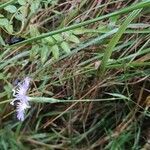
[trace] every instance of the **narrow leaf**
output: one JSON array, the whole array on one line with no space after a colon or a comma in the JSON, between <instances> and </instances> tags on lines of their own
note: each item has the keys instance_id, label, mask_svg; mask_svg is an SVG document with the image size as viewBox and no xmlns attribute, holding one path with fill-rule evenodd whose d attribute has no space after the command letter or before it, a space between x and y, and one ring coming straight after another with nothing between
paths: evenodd
<instances>
[{"instance_id":1,"label":"narrow leaf","mask_svg":"<svg viewBox=\"0 0 150 150\"><path fill-rule=\"evenodd\" d=\"M13 5L9 5L4 8L4 9L9 12L11 13L15 13L17 10L17 8Z\"/></svg>"},{"instance_id":2,"label":"narrow leaf","mask_svg":"<svg viewBox=\"0 0 150 150\"><path fill-rule=\"evenodd\" d=\"M53 55L55 59L58 59L59 57L59 47L56 45L55 45L51 47L51 50Z\"/></svg>"},{"instance_id":3,"label":"narrow leaf","mask_svg":"<svg viewBox=\"0 0 150 150\"><path fill-rule=\"evenodd\" d=\"M70 53L70 48L68 43L66 42L62 42L61 45L62 48L67 54Z\"/></svg>"},{"instance_id":4,"label":"narrow leaf","mask_svg":"<svg viewBox=\"0 0 150 150\"><path fill-rule=\"evenodd\" d=\"M80 43L80 41L78 37L74 35L70 35L67 39L69 40L67 41L70 41L74 43Z\"/></svg>"},{"instance_id":5,"label":"narrow leaf","mask_svg":"<svg viewBox=\"0 0 150 150\"><path fill-rule=\"evenodd\" d=\"M129 15L122 25L120 27L116 34L113 36L106 49L100 66L98 69L98 75L104 76L103 75L106 69L107 63L111 56L113 50L119 41L119 40L123 34L130 23L140 12L142 10L136 10L131 13Z\"/></svg>"},{"instance_id":6,"label":"narrow leaf","mask_svg":"<svg viewBox=\"0 0 150 150\"><path fill-rule=\"evenodd\" d=\"M50 51L48 47L48 45L47 47L46 45L42 47L41 50L41 60L42 64L44 64L46 60L47 60L50 53Z\"/></svg>"}]
</instances>

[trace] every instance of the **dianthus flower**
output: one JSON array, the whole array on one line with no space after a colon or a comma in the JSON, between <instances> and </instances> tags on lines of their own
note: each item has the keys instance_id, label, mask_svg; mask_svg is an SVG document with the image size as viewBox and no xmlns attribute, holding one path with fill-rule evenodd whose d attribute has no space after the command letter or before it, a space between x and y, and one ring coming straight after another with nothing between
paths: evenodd
<instances>
[{"instance_id":1,"label":"dianthus flower","mask_svg":"<svg viewBox=\"0 0 150 150\"><path fill-rule=\"evenodd\" d=\"M30 108L29 101L29 97L27 96L27 92L29 88L30 80L32 80L28 77L26 77L22 82L18 83L17 87L14 89L13 90L13 96L15 97L10 104L13 105L14 105L14 102L17 101L17 105L16 109L17 115L18 120L23 121L24 121L25 117L25 110L29 108Z\"/></svg>"}]
</instances>

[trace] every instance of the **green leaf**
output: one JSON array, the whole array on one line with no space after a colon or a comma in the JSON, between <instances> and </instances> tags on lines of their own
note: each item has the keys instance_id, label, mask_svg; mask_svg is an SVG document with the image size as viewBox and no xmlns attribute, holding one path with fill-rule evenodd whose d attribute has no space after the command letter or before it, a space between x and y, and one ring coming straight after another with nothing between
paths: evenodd
<instances>
[{"instance_id":1,"label":"green leaf","mask_svg":"<svg viewBox=\"0 0 150 150\"><path fill-rule=\"evenodd\" d=\"M72 35L70 35L67 39L67 40L72 42L75 43L80 43L80 40L76 37L78 36Z\"/></svg>"},{"instance_id":2,"label":"green leaf","mask_svg":"<svg viewBox=\"0 0 150 150\"><path fill-rule=\"evenodd\" d=\"M62 48L67 54L70 53L70 48L68 43L66 42L62 42L61 45Z\"/></svg>"},{"instance_id":3,"label":"green leaf","mask_svg":"<svg viewBox=\"0 0 150 150\"><path fill-rule=\"evenodd\" d=\"M53 38L58 42L62 42L63 40L62 36L59 34L55 34L57 35L53 35Z\"/></svg>"},{"instance_id":4,"label":"green leaf","mask_svg":"<svg viewBox=\"0 0 150 150\"><path fill-rule=\"evenodd\" d=\"M2 18L1 20L0 18L0 26L4 26L4 27L8 25L9 23L9 22L6 18Z\"/></svg>"},{"instance_id":5,"label":"green leaf","mask_svg":"<svg viewBox=\"0 0 150 150\"><path fill-rule=\"evenodd\" d=\"M86 29L82 28L78 28L73 30L73 34L78 35L84 34L86 31Z\"/></svg>"},{"instance_id":6,"label":"green leaf","mask_svg":"<svg viewBox=\"0 0 150 150\"><path fill-rule=\"evenodd\" d=\"M4 27L11 35L13 32L13 27L10 23L6 18L2 18L4 19L0 19L0 26Z\"/></svg>"},{"instance_id":7,"label":"green leaf","mask_svg":"<svg viewBox=\"0 0 150 150\"><path fill-rule=\"evenodd\" d=\"M22 21L24 20L24 16L21 14L16 14L15 17L17 20Z\"/></svg>"},{"instance_id":8,"label":"green leaf","mask_svg":"<svg viewBox=\"0 0 150 150\"><path fill-rule=\"evenodd\" d=\"M30 59L35 59L36 55L38 54L40 49L39 46L40 45L33 45L30 51Z\"/></svg>"},{"instance_id":9,"label":"green leaf","mask_svg":"<svg viewBox=\"0 0 150 150\"><path fill-rule=\"evenodd\" d=\"M42 64L44 64L46 60L47 60L49 55L50 55L50 51L48 46L44 45L41 49L41 60Z\"/></svg>"},{"instance_id":10,"label":"green leaf","mask_svg":"<svg viewBox=\"0 0 150 150\"><path fill-rule=\"evenodd\" d=\"M30 30L29 28L30 34L31 38L32 37L36 36L40 34L38 30L37 26L33 25L30 25Z\"/></svg>"},{"instance_id":11,"label":"green leaf","mask_svg":"<svg viewBox=\"0 0 150 150\"><path fill-rule=\"evenodd\" d=\"M17 8L13 5L9 5L4 8L4 9L9 12L11 13L15 13L17 10Z\"/></svg>"},{"instance_id":12,"label":"green leaf","mask_svg":"<svg viewBox=\"0 0 150 150\"><path fill-rule=\"evenodd\" d=\"M25 5L26 4L26 0L18 0L18 3L21 5Z\"/></svg>"},{"instance_id":13,"label":"green leaf","mask_svg":"<svg viewBox=\"0 0 150 150\"><path fill-rule=\"evenodd\" d=\"M5 26L5 28L11 35L13 32L13 26L11 24L7 24L9 25Z\"/></svg>"},{"instance_id":14,"label":"green leaf","mask_svg":"<svg viewBox=\"0 0 150 150\"><path fill-rule=\"evenodd\" d=\"M36 13L37 9L38 10L40 6L40 1L38 0L34 0L36 1L32 1L30 8L30 9L32 13Z\"/></svg>"},{"instance_id":15,"label":"green leaf","mask_svg":"<svg viewBox=\"0 0 150 150\"><path fill-rule=\"evenodd\" d=\"M51 50L53 55L55 59L58 59L59 57L59 47L56 45L55 45L51 47Z\"/></svg>"},{"instance_id":16,"label":"green leaf","mask_svg":"<svg viewBox=\"0 0 150 150\"><path fill-rule=\"evenodd\" d=\"M0 45L6 46L5 45L5 43L2 37L0 35Z\"/></svg>"},{"instance_id":17,"label":"green leaf","mask_svg":"<svg viewBox=\"0 0 150 150\"><path fill-rule=\"evenodd\" d=\"M53 37L49 36L51 37L47 37L42 40L50 45L54 45L55 43L55 39L54 41Z\"/></svg>"},{"instance_id":18,"label":"green leaf","mask_svg":"<svg viewBox=\"0 0 150 150\"><path fill-rule=\"evenodd\" d=\"M28 11L28 7L25 6L27 5L24 5L20 7L20 12L24 17L28 17L27 16L29 12Z\"/></svg>"}]
</instances>

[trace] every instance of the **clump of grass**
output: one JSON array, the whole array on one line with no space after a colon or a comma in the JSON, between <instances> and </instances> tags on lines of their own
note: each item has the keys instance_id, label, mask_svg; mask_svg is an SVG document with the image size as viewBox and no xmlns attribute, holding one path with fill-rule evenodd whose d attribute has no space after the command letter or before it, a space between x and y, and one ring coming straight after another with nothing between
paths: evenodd
<instances>
[{"instance_id":1,"label":"clump of grass","mask_svg":"<svg viewBox=\"0 0 150 150\"><path fill-rule=\"evenodd\" d=\"M101 1L91 0L77 1L43 1L37 0L33 1L21 0L16 1L11 0L0 2L0 89L0 149L4 150L11 149L85 149L93 150L96 149L109 149L113 150L120 149L145 149L149 146L148 141L150 140L149 133L149 118L150 114L149 109L150 100L149 95L149 68L150 64L149 59L149 36L150 30L148 13L149 13L150 0L141 2L120 0L113 1L111 0ZM24 79L27 76L32 79L28 93L31 107L26 113L25 121L21 122L17 120L15 108L9 104L13 98L13 94L12 90L20 80Z\"/></svg>"}]
</instances>

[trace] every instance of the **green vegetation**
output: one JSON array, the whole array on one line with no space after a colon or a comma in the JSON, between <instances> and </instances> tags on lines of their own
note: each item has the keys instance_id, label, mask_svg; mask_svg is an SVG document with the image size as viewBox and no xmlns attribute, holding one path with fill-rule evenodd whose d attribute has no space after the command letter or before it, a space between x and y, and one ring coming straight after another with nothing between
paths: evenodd
<instances>
[{"instance_id":1,"label":"green vegetation","mask_svg":"<svg viewBox=\"0 0 150 150\"><path fill-rule=\"evenodd\" d=\"M63 0L1 0L0 5L0 150L26 150L30 149L43 150L124 150L148 150L150 138L150 68L150 0L137 1L133 0ZM16 111L16 107L9 104L14 98L13 89L26 77L31 77L30 87L27 94L30 100L30 107L25 114L25 120L22 122L17 119Z\"/></svg>"}]
</instances>

